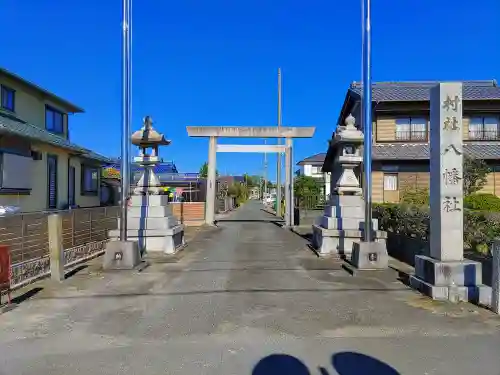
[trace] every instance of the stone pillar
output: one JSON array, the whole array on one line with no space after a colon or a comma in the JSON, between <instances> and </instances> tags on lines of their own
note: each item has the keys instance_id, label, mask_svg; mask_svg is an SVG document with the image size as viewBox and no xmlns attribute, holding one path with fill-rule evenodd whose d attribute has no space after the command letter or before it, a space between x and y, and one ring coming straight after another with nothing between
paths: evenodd
<instances>
[{"instance_id":1,"label":"stone pillar","mask_svg":"<svg viewBox=\"0 0 500 375\"><path fill-rule=\"evenodd\" d=\"M295 212L294 189L294 174L293 151L293 139L291 138L287 138L286 141L287 145L289 149L289 156L290 162L289 160L290 176L290 212L289 210L290 218L290 226L294 226L295 224Z\"/></svg>"},{"instance_id":2,"label":"stone pillar","mask_svg":"<svg viewBox=\"0 0 500 375\"><path fill-rule=\"evenodd\" d=\"M62 241L62 217L58 214L53 214L48 216L48 237L49 243L50 265L51 279L59 282L65 280L64 265L64 251Z\"/></svg>"},{"instance_id":3,"label":"stone pillar","mask_svg":"<svg viewBox=\"0 0 500 375\"><path fill-rule=\"evenodd\" d=\"M282 153L278 151L277 156L278 160L277 165L277 175L276 196L276 216L281 217L282 205L281 201L282 197L282 193L281 184L282 184L281 177L281 172L282 166L281 162L282 158ZM279 144L281 144L281 139L279 139Z\"/></svg>"},{"instance_id":4,"label":"stone pillar","mask_svg":"<svg viewBox=\"0 0 500 375\"><path fill-rule=\"evenodd\" d=\"M431 89L430 104L430 228L430 256L416 256L415 263L415 274L410 281L412 286L435 299L457 301L474 301L485 300L480 297L482 278L482 272L480 263L463 259L463 170L462 83L441 83Z\"/></svg>"},{"instance_id":5,"label":"stone pillar","mask_svg":"<svg viewBox=\"0 0 500 375\"><path fill-rule=\"evenodd\" d=\"M431 208L430 225L430 254L432 258L442 261L463 261L463 162L462 99L462 85L458 83L442 84L431 90L430 160L430 204Z\"/></svg>"},{"instance_id":6,"label":"stone pillar","mask_svg":"<svg viewBox=\"0 0 500 375\"><path fill-rule=\"evenodd\" d=\"M205 216L205 220L206 224L213 225L215 220L215 208L216 186L216 162L217 142L217 138L212 136L209 140L208 172L207 179L207 190L206 197Z\"/></svg>"},{"instance_id":7,"label":"stone pillar","mask_svg":"<svg viewBox=\"0 0 500 375\"><path fill-rule=\"evenodd\" d=\"M291 138L286 138L285 161L285 226L288 227L291 225L291 216L290 212L291 206L291 181L292 177L291 173L292 169L291 162Z\"/></svg>"},{"instance_id":8,"label":"stone pillar","mask_svg":"<svg viewBox=\"0 0 500 375\"><path fill-rule=\"evenodd\" d=\"M492 249L492 301L491 305L492 309L495 313L500 314L500 240L496 240L493 244Z\"/></svg>"}]
</instances>

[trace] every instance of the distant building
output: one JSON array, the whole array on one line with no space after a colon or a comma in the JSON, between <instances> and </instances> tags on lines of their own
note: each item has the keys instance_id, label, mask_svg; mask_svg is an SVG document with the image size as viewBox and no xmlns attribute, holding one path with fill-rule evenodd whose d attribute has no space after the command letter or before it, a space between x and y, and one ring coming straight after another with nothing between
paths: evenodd
<instances>
[{"instance_id":1,"label":"distant building","mask_svg":"<svg viewBox=\"0 0 500 375\"><path fill-rule=\"evenodd\" d=\"M297 172L298 175L310 176L318 180L318 182L321 186L321 187L326 199L330 193L330 172L322 172L322 167L327 153L319 153L308 157L302 160L297 163L301 168Z\"/></svg>"}]
</instances>

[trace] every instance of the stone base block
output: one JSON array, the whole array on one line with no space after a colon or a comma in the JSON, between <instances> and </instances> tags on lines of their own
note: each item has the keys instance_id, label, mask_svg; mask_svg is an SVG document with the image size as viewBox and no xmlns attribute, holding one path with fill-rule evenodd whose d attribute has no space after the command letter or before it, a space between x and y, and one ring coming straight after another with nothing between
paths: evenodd
<instances>
[{"instance_id":1,"label":"stone base block","mask_svg":"<svg viewBox=\"0 0 500 375\"><path fill-rule=\"evenodd\" d=\"M435 286L476 286L482 284L482 267L481 263L465 259L461 261L442 261L426 256L419 255L415 257L415 276Z\"/></svg>"},{"instance_id":2,"label":"stone base block","mask_svg":"<svg viewBox=\"0 0 500 375\"><path fill-rule=\"evenodd\" d=\"M178 219L172 215L168 217L128 217L127 224L127 229L131 230L135 230L156 229L168 229L173 227L178 224ZM118 217L118 227L120 227L120 223L121 219Z\"/></svg>"},{"instance_id":3,"label":"stone base block","mask_svg":"<svg viewBox=\"0 0 500 375\"><path fill-rule=\"evenodd\" d=\"M353 245L360 242L364 234L362 230L347 230L327 229L315 224L312 226L313 234L312 245L318 252L320 256L337 255L349 255L352 253ZM373 235L376 241L386 244L387 233L382 231L375 231Z\"/></svg>"},{"instance_id":4,"label":"stone base block","mask_svg":"<svg viewBox=\"0 0 500 375\"><path fill-rule=\"evenodd\" d=\"M323 216L320 223L322 227L327 229L350 230L364 230L364 218L337 217ZM373 230L378 230L378 219L372 219Z\"/></svg>"},{"instance_id":5,"label":"stone base block","mask_svg":"<svg viewBox=\"0 0 500 375\"><path fill-rule=\"evenodd\" d=\"M170 204L166 206L132 206L128 208L128 218L150 217L151 218L172 216L172 208Z\"/></svg>"},{"instance_id":6,"label":"stone base block","mask_svg":"<svg viewBox=\"0 0 500 375\"><path fill-rule=\"evenodd\" d=\"M131 198L131 206L135 207L136 206L167 206L169 202L168 201L168 196L164 195L132 195Z\"/></svg>"},{"instance_id":7,"label":"stone base block","mask_svg":"<svg viewBox=\"0 0 500 375\"><path fill-rule=\"evenodd\" d=\"M379 270L388 268L388 262L389 258L385 242L367 242L361 241L354 244L351 261L351 264L359 270Z\"/></svg>"},{"instance_id":8,"label":"stone base block","mask_svg":"<svg viewBox=\"0 0 500 375\"><path fill-rule=\"evenodd\" d=\"M155 253L174 254L185 245L184 232L184 225L178 225L169 229L129 230L127 232L127 237L129 241L135 242L138 246L141 253ZM117 238L118 231L110 231L109 238Z\"/></svg>"},{"instance_id":9,"label":"stone base block","mask_svg":"<svg viewBox=\"0 0 500 375\"><path fill-rule=\"evenodd\" d=\"M490 287L484 285L472 286L437 286L427 282L413 275L410 278L410 286L435 300L458 302L469 302L485 306L490 307L492 302L491 298L492 296L492 291Z\"/></svg>"},{"instance_id":10,"label":"stone base block","mask_svg":"<svg viewBox=\"0 0 500 375\"><path fill-rule=\"evenodd\" d=\"M133 269L139 265L141 261L141 254L137 242L131 241L125 241L113 240L108 242L106 246L103 265L103 269L108 270L122 270L126 269L130 270Z\"/></svg>"},{"instance_id":11,"label":"stone base block","mask_svg":"<svg viewBox=\"0 0 500 375\"><path fill-rule=\"evenodd\" d=\"M330 200L328 204L331 206L340 207L364 207L364 202L362 196L358 195L331 195Z\"/></svg>"},{"instance_id":12,"label":"stone base block","mask_svg":"<svg viewBox=\"0 0 500 375\"><path fill-rule=\"evenodd\" d=\"M461 261L442 261L426 256L415 256L415 275L410 277L410 285L415 289L436 300L448 300L454 302L466 301L487 306L491 306L492 291L490 287L482 285L482 267L481 263L465 259Z\"/></svg>"},{"instance_id":13,"label":"stone base block","mask_svg":"<svg viewBox=\"0 0 500 375\"><path fill-rule=\"evenodd\" d=\"M364 208L360 206L356 207L326 206L324 210L324 215L331 217L338 217L355 218L364 219Z\"/></svg>"}]
</instances>

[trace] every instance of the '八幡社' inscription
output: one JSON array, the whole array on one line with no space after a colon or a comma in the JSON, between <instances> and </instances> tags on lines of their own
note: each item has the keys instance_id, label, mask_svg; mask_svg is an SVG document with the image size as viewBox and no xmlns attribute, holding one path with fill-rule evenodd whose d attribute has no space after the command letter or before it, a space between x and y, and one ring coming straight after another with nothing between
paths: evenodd
<instances>
[{"instance_id":1,"label":"'\u516b\u5e61\u793e' inscription","mask_svg":"<svg viewBox=\"0 0 500 375\"><path fill-rule=\"evenodd\" d=\"M452 197L446 196L443 201L443 208L445 212L452 212L461 211L460 203L457 197Z\"/></svg>"},{"instance_id":2,"label":"'\u516b\u5e61\u793e' inscription","mask_svg":"<svg viewBox=\"0 0 500 375\"><path fill-rule=\"evenodd\" d=\"M445 169L442 174L445 185L458 185L460 181L462 178L457 168L454 168L450 169Z\"/></svg>"}]
</instances>

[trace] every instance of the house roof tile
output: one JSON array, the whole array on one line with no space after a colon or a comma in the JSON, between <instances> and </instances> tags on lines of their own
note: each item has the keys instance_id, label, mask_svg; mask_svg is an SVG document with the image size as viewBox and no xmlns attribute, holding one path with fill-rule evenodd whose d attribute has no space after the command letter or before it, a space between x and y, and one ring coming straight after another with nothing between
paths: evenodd
<instances>
[{"instance_id":1,"label":"house roof tile","mask_svg":"<svg viewBox=\"0 0 500 375\"><path fill-rule=\"evenodd\" d=\"M326 153L320 153L313 155L306 158L298 162L297 165L310 165L308 164L315 165L322 165L325 159L326 155Z\"/></svg>"},{"instance_id":2,"label":"house roof tile","mask_svg":"<svg viewBox=\"0 0 500 375\"><path fill-rule=\"evenodd\" d=\"M77 145L62 137L46 130L21 120L16 117L0 112L0 133L5 133L14 135L32 140L37 141L70 150L80 154L84 157L90 159L105 162L110 160L106 157L90 150Z\"/></svg>"},{"instance_id":3,"label":"house roof tile","mask_svg":"<svg viewBox=\"0 0 500 375\"><path fill-rule=\"evenodd\" d=\"M430 88L441 82L437 81L422 81L420 82L377 82L372 84L372 100L376 102L393 101L428 101L430 97ZM494 79L489 81L463 81L463 100L491 100L500 99L500 88ZM358 96L361 96L363 87L362 83L358 82L353 82L348 90Z\"/></svg>"},{"instance_id":4,"label":"house roof tile","mask_svg":"<svg viewBox=\"0 0 500 375\"><path fill-rule=\"evenodd\" d=\"M425 160L429 159L430 151L429 143L416 143L414 144L381 144L373 145L372 151L373 159L376 160ZM500 159L500 143L476 142L478 143L464 143L463 147L465 155L474 158L487 160Z\"/></svg>"}]
</instances>

